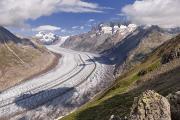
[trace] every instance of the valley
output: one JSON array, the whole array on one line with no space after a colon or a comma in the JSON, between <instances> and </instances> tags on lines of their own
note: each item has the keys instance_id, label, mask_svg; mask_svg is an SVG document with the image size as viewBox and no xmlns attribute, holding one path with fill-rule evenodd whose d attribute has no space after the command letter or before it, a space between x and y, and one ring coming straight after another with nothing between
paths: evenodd
<instances>
[{"instance_id":1,"label":"valley","mask_svg":"<svg viewBox=\"0 0 180 120\"><path fill-rule=\"evenodd\" d=\"M12 120L13 119L18 119L24 116L28 118L28 114L32 119L52 119L57 117L57 115L64 115L76 108L77 108L89 100L97 93L103 89L107 88L112 81L114 80L113 75L110 71L113 71L113 66L101 64L93 60L94 55L87 53L81 53L70 50L64 49L54 45L46 47L51 51L63 55L59 62L57 66L48 72L43 74L28 81L13 87L5 91L0 94L1 102L0 109L0 113L1 118L5 119L9 119L10 116ZM38 114L51 114L51 116L42 116L42 118L39 118Z\"/></svg>"},{"instance_id":2,"label":"valley","mask_svg":"<svg viewBox=\"0 0 180 120\"><path fill-rule=\"evenodd\" d=\"M80 0L0 0L0 101L0 120L180 120L180 8L180 0Z\"/></svg>"},{"instance_id":3,"label":"valley","mask_svg":"<svg viewBox=\"0 0 180 120\"><path fill-rule=\"evenodd\" d=\"M4 60L6 55L11 54L11 56L16 58L17 62L27 70L25 72L30 76L22 81L13 80L8 87L3 89L0 95L0 119L5 120L30 119L41 120L39 119L48 120L54 119L73 120L80 119L101 120L109 119L113 115L121 117L129 116L130 109L134 97L139 95L142 92L149 89L157 90L164 95L169 95L166 93L178 91L179 82L178 81L178 72L180 63L178 58L179 40L179 36L175 37L178 32L169 32L157 26L146 27L142 26L136 27L126 29L127 31L116 31L116 33L102 33L99 30L95 32L101 33L96 36L92 37L93 43L89 42L89 36L94 35L94 32L85 33L78 36L68 37L62 41L58 40L51 44L44 43L44 45L28 40L20 39L9 32L4 34L7 40L9 35L11 35L10 42L2 42L2 50L4 49L5 54L1 54ZM33 55L34 52L29 51L21 54L22 50L29 48L34 51L40 50L39 57L42 53L43 59L41 62L35 61L36 64L43 65L41 64L52 62L53 64L48 65L47 69L42 69L38 72L29 68L28 60L29 58L22 55ZM161 75L169 76L169 79L161 82ZM4 63L10 64L14 58L7 58L11 60L8 63L5 59ZM161 85L156 86L156 80L164 85ZM74 45L81 46L81 48L72 48ZM35 72L32 76L28 70ZM176 71L172 75L168 73L173 71ZM165 85L170 81L173 83L171 84ZM46 56L45 53L51 55L53 56ZM30 59L35 60L35 56ZM54 58L55 55L55 61L51 62ZM104 35L108 35L108 37L104 37ZM89 46L85 46L88 42ZM170 88L174 86L174 90ZM102 115L105 111L106 115ZM101 45L99 42L101 38ZM17 71L23 73L19 70Z\"/></svg>"},{"instance_id":4,"label":"valley","mask_svg":"<svg viewBox=\"0 0 180 120\"><path fill-rule=\"evenodd\" d=\"M111 33L114 27L109 27L107 32L107 26L83 34L54 40L54 36L58 39L57 35L51 34L42 34L41 43L37 40L21 39L17 37L4 28L2 26L0 33L4 33L0 36L1 42L1 69L6 70L5 68L8 68L3 77L5 82L1 82L0 105L0 119L5 120L30 119L39 120L50 120L54 119L71 120L104 120L108 119L112 116L124 117L129 116L130 110L134 97L137 97L140 93L149 89L152 89L157 91L163 95L167 95L171 92L175 92L179 90L178 72L180 67L179 58L179 38L178 31L168 31L157 26L137 26L131 24L127 26L123 25L119 26L121 27L113 26L120 29L113 33ZM15 68L14 75L10 74L12 68ZM169 79L162 81L162 79L168 77ZM42 36L48 36L48 39ZM24 74L25 78L21 79ZM172 84L167 83L171 81Z\"/></svg>"}]
</instances>

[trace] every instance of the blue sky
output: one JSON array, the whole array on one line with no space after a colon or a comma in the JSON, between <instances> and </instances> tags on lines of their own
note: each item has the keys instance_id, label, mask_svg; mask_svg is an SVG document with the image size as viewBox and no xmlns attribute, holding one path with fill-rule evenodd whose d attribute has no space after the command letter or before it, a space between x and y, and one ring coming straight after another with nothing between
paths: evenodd
<instances>
[{"instance_id":1,"label":"blue sky","mask_svg":"<svg viewBox=\"0 0 180 120\"><path fill-rule=\"evenodd\" d=\"M34 20L30 19L24 22L29 25L33 28L44 25L50 25L58 27L62 27L60 28L65 31L61 32L63 31L53 31L56 32L58 34L64 35L73 34L78 34L80 33L89 31L91 29L90 25L97 24L100 22L104 22L118 20L122 17L119 15L117 15L121 12L121 8L126 5L134 2L134 0L84 0L84 2L99 4L98 5L103 8L100 10L104 11L100 13L88 12L81 13L63 12L64 11L57 12L47 16L42 16ZM35 32L19 29L19 30L15 28L9 27L12 31L18 34L23 34L30 35L35 34ZM81 30L80 28L81 26Z\"/></svg>"},{"instance_id":2,"label":"blue sky","mask_svg":"<svg viewBox=\"0 0 180 120\"><path fill-rule=\"evenodd\" d=\"M171 28L174 27L180 27L180 10L179 8L180 4L180 0L0 0L0 19L1 17L0 25L6 27L16 34L24 35L29 36L33 35L39 31L52 31L60 35L70 35L77 34L89 31L92 25L102 22L117 21L126 18L126 17L134 23L141 25L158 25L161 27Z\"/></svg>"},{"instance_id":3,"label":"blue sky","mask_svg":"<svg viewBox=\"0 0 180 120\"><path fill-rule=\"evenodd\" d=\"M116 14L119 14L121 12L121 8L126 5L133 2L135 0L86 0L86 2L96 3L100 5L101 6L105 7L109 7L111 9L103 9L104 13L73 13L61 12L53 14L49 16L44 17L40 17L40 18L36 20L32 20L28 21L28 23L34 26L39 26L45 24L50 24L55 26L59 26L63 28L68 28L68 29L74 26L80 26L86 24L86 22L90 19L95 19L95 22L101 21L109 21L113 19L114 18L119 18L121 17Z\"/></svg>"}]
</instances>

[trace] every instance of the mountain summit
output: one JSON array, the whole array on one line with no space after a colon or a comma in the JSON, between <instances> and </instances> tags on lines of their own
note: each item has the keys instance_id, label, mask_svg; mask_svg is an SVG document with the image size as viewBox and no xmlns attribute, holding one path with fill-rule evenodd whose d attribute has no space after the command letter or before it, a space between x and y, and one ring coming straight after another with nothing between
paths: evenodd
<instances>
[{"instance_id":1,"label":"mountain summit","mask_svg":"<svg viewBox=\"0 0 180 120\"><path fill-rule=\"evenodd\" d=\"M20 43L22 41L20 39L6 29L4 27L0 26L0 42L2 43L11 41L16 43Z\"/></svg>"}]
</instances>

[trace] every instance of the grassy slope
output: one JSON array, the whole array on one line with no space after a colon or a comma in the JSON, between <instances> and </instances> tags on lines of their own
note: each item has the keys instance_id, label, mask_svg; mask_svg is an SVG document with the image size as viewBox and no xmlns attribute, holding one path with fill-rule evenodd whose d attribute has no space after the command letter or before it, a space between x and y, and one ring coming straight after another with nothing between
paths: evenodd
<instances>
[{"instance_id":1,"label":"grassy slope","mask_svg":"<svg viewBox=\"0 0 180 120\"><path fill-rule=\"evenodd\" d=\"M76 111L65 117L61 119L64 120L108 120L112 114L122 116L128 115L134 99L134 97L138 96L141 92L147 89L153 89L160 93L164 95L166 95L170 92L176 91L180 89L180 64L176 62L172 64L177 64L177 67L171 68L173 69L168 70L168 67L171 67L171 64L166 64L166 71L151 79L143 82L140 81L143 81L144 76L138 76L139 71L144 70L148 72L145 76L151 73L156 72L158 73L160 69L162 66L160 63L161 56L165 53L168 52L173 49L179 47L180 41L180 35L174 39L170 40L170 42L167 42L161 46L151 54L145 62L139 65L138 65L128 72L120 77L121 78L117 79L114 85L106 91L100 95L99 95L93 100L86 104ZM133 89L131 88L134 87Z\"/></svg>"}]
</instances>

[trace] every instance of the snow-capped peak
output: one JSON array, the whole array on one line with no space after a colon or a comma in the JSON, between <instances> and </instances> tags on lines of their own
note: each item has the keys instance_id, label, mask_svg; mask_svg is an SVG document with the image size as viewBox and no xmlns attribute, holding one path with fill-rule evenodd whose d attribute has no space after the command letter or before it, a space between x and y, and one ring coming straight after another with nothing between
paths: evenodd
<instances>
[{"instance_id":1,"label":"snow-capped peak","mask_svg":"<svg viewBox=\"0 0 180 120\"><path fill-rule=\"evenodd\" d=\"M128 28L130 32L134 31L137 27L137 25L135 24L130 24L129 23Z\"/></svg>"},{"instance_id":2,"label":"snow-capped peak","mask_svg":"<svg viewBox=\"0 0 180 120\"><path fill-rule=\"evenodd\" d=\"M116 25L112 27L110 26L101 24L100 26L101 28L99 32L101 33L108 34L114 34L118 31L123 34L127 33L128 32L133 32L137 27L137 25L135 24L129 24L128 26L124 25Z\"/></svg>"},{"instance_id":3,"label":"snow-capped peak","mask_svg":"<svg viewBox=\"0 0 180 120\"><path fill-rule=\"evenodd\" d=\"M120 25L120 29L126 29L127 27L128 26L122 25Z\"/></svg>"},{"instance_id":4,"label":"snow-capped peak","mask_svg":"<svg viewBox=\"0 0 180 120\"><path fill-rule=\"evenodd\" d=\"M42 31L41 31L34 36L37 38L41 38L46 34Z\"/></svg>"},{"instance_id":5,"label":"snow-capped peak","mask_svg":"<svg viewBox=\"0 0 180 120\"><path fill-rule=\"evenodd\" d=\"M71 36L61 36L60 38L60 42L57 44L60 46Z\"/></svg>"},{"instance_id":6,"label":"snow-capped peak","mask_svg":"<svg viewBox=\"0 0 180 120\"><path fill-rule=\"evenodd\" d=\"M59 37L53 33L49 32L50 33L46 33L42 31L39 32L39 33L34 36L39 39L42 43L46 44L50 44L57 40L58 40Z\"/></svg>"}]
</instances>

